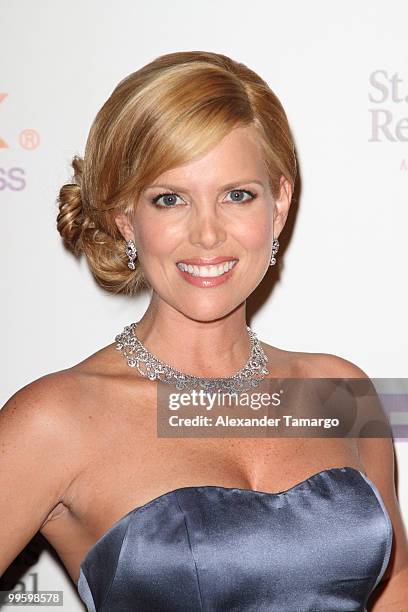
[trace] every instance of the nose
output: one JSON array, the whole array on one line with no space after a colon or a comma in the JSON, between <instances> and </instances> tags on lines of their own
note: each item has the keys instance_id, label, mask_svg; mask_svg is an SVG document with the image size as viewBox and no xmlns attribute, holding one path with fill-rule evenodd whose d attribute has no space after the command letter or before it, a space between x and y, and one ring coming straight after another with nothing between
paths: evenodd
<instances>
[{"instance_id":1,"label":"nose","mask_svg":"<svg viewBox=\"0 0 408 612\"><path fill-rule=\"evenodd\" d=\"M227 234L225 223L225 219L222 219L216 209L216 205L207 205L204 204L196 206L189 219L189 230L190 242L194 245L207 250L213 250L223 244L226 240Z\"/></svg>"}]
</instances>

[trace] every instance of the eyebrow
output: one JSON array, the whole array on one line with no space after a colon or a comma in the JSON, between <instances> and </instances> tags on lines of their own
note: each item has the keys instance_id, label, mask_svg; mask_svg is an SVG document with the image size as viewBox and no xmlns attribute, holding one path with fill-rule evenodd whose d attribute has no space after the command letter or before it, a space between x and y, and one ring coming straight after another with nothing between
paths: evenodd
<instances>
[{"instance_id":1,"label":"eyebrow","mask_svg":"<svg viewBox=\"0 0 408 612\"><path fill-rule=\"evenodd\" d=\"M265 185L261 181L254 179L239 180L232 182L220 187L220 191L225 191L223 190L231 189L239 185L251 183L256 183L263 187ZM147 186L144 191L155 188L163 188L172 190L176 192L188 193L188 190L180 186L172 185L168 184L155 184Z\"/></svg>"}]
</instances>

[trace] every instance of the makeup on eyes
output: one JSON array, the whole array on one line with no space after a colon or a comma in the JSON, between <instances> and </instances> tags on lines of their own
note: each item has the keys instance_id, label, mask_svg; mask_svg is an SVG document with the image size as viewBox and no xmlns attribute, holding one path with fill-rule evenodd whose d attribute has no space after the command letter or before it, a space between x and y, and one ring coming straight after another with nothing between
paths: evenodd
<instances>
[{"instance_id":1,"label":"makeup on eyes","mask_svg":"<svg viewBox=\"0 0 408 612\"><path fill-rule=\"evenodd\" d=\"M165 192L162 192L150 200L152 204L159 208L173 208L177 206L177 204L173 204L168 206L166 205L161 205L157 203L162 197L166 196L170 196L181 197L177 193L169 191ZM231 203L242 204L246 204L256 199L257 194L247 189L232 189L227 193L242 193L250 196L250 199L231 201Z\"/></svg>"}]
</instances>

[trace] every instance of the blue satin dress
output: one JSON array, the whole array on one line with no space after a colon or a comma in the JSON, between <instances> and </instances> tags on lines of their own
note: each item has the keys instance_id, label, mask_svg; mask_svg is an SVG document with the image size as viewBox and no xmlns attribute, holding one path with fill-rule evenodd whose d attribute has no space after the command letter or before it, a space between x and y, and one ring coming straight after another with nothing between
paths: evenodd
<instances>
[{"instance_id":1,"label":"blue satin dress","mask_svg":"<svg viewBox=\"0 0 408 612\"><path fill-rule=\"evenodd\" d=\"M133 509L114 524L89 550L81 564L77 589L88 611L119 612L310 612L365 611L370 595L382 577L389 561L393 537L391 522L380 493L372 481L361 471L347 466L324 470L282 492L272 493L210 485L182 487L163 494L142 506Z\"/></svg>"}]
</instances>

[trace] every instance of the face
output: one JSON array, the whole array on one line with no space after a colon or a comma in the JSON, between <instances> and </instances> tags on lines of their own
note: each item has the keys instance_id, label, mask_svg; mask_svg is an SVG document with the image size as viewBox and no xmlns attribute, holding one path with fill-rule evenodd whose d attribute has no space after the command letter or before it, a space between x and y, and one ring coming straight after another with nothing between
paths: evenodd
<instances>
[{"instance_id":1,"label":"face","mask_svg":"<svg viewBox=\"0 0 408 612\"><path fill-rule=\"evenodd\" d=\"M153 289L153 299L163 302L192 319L203 321L214 320L225 316L241 305L260 283L268 269L271 255L273 237L277 238L286 220L291 198L290 186L287 179L281 178L281 193L277 201L272 196L259 142L252 127L241 127L233 130L215 147L201 158L162 174L150 185L146 186L137 203L132 221L121 214L116 217L116 222L125 240L134 239L143 272Z\"/></svg>"}]
</instances>

